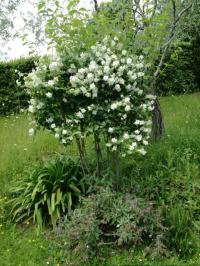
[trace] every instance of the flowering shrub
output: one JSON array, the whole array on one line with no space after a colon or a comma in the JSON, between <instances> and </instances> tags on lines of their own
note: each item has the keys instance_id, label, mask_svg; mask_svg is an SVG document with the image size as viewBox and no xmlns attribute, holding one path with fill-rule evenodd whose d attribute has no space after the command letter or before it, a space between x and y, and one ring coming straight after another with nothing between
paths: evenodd
<instances>
[{"instance_id":1,"label":"flowering shrub","mask_svg":"<svg viewBox=\"0 0 200 266\"><path fill-rule=\"evenodd\" d=\"M95 148L97 155L100 155L100 141L104 135L104 142L109 152L117 153L124 157L135 152L145 155L145 147L148 143L150 136L151 128L150 114L153 108L154 100L154 96L147 94L147 89L144 82L144 77L146 69L143 56L130 56L123 48L116 37L113 41L106 37L102 43L98 43L92 47L89 53L82 53L79 55L64 54L53 58L42 58L39 63L36 69L25 78L25 84L28 89L31 96L29 111L34 115L35 123L50 130L64 145L70 144L75 138L79 149L82 160L85 154L85 148L84 141L85 137L92 134L94 137ZM32 135L35 129L30 129L29 133Z\"/></svg>"}]
</instances>

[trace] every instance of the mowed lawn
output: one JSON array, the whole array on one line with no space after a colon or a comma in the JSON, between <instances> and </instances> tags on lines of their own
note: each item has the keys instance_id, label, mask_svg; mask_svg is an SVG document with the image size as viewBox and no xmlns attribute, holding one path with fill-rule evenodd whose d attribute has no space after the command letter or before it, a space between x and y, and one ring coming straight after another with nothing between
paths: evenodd
<instances>
[{"instance_id":1,"label":"mowed lawn","mask_svg":"<svg viewBox=\"0 0 200 266\"><path fill-rule=\"evenodd\" d=\"M28 136L28 129L32 126L28 118L24 115L17 116L1 117L0 120L0 266L4 266L55 265L82 265L75 259L69 257L67 261L63 262L63 255L58 246L44 234L44 235L37 236L34 228L30 227L30 225L16 226L9 221L5 219L5 215L2 211L2 206L6 199L6 193L12 180L20 178L20 174L26 170L26 168L46 159L57 152L62 153L75 154L75 147L73 146L66 150L59 144L57 140L46 131L40 131L34 138ZM200 94L192 94L194 95L174 96L166 97L161 99L161 103L165 121L166 129L166 138L154 146L162 150L162 145L167 145L179 148L192 146L197 153L200 152ZM141 261L140 256L122 252L122 254L113 254L103 265L111 265L115 266L120 265L126 266L130 265L137 266L163 266L167 265L174 266L178 265L191 266L200 266L200 253L192 260L186 262L180 261L176 258L162 261ZM87 265L100 265L99 262L93 261ZM153 148L150 153L157 148Z\"/></svg>"}]
</instances>

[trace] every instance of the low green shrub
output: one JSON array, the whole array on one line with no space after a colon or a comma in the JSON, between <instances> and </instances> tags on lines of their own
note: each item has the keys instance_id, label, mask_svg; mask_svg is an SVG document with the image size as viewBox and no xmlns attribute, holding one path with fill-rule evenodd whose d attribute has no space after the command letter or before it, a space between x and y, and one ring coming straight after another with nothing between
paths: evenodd
<instances>
[{"instance_id":1,"label":"low green shrub","mask_svg":"<svg viewBox=\"0 0 200 266\"><path fill-rule=\"evenodd\" d=\"M54 159L47 162L45 165L39 166L28 174L16 181L14 183L10 191L10 197L12 197L9 202L12 208L11 211L11 216L16 222L27 221L31 220L37 223L40 230L45 225L49 223L55 226L58 219L68 212L78 204L80 195L84 192L83 172L79 161L73 159L68 157L59 156Z\"/></svg>"},{"instance_id":2,"label":"low green shrub","mask_svg":"<svg viewBox=\"0 0 200 266\"><path fill-rule=\"evenodd\" d=\"M156 251L156 255L161 254L167 254L168 252L162 241L164 237L166 229L163 225L161 209L157 208L154 208L154 202L148 202L144 199L135 197L134 195L121 193L112 191L109 189L102 189L97 193L82 199L81 207L74 210L64 224L61 223L62 230L60 231L62 236L67 239L69 247L78 251L83 250L91 254L98 252L99 247L106 245L116 246L121 247L126 246L138 248L141 247L146 248L146 252L152 250Z\"/></svg>"}]
</instances>

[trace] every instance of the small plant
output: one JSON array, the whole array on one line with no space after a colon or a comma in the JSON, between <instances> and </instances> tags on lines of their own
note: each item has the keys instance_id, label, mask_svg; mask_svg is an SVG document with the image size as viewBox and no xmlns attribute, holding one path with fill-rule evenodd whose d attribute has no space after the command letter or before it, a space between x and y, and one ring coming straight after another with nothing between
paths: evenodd
<instances>
[{"instance_id":1,"label":"small plant","mask_svg":"<svg viewBox=\"0 0 200 266\"><path fill-rule=\"evenodd\" d=\"M25 220L31 220L37 223L40 230L45 224L51 223L54 227L58 219L64 214L68 212L78 204L80 195L84 192L83 174L80 162L63 156L59 156L53 160L48 161L44 166L40 166L35 169L29 174L14 183L14 185L10 191L12 198L10 202L12 206L11 214L13 219L17 222Z\"/></svg>"},{"instance_id":2,"label":"small plant","mask_svg":"<svg viewBox=\"0 0 200 266\"><path fill-rule=\"evenodd\" d=\"M161 244L166 229L162 224L161 212L159 208L154 208L153 202L147 202L141 198L137 198L129 193L125 195L118 192L114 192L109 189L101 189L98 193L91 195L87 198L83 198L81 206L73 211L66 223L62 224L63 228L61 231L61 235L67 239L70 248L78 251L83 250L92 254L97 252L99 247L106 245L122 247L125 246L131 246L137 248L142 246L149 247L157 246L157 240ZM163 253L168 251L162 243L160 250Z\"/></svg>"}]
</instances>

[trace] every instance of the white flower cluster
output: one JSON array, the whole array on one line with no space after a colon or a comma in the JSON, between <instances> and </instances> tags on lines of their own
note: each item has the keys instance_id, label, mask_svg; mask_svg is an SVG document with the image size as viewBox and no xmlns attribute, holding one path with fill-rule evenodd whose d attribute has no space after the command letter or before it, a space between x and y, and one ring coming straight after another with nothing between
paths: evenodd
<instances>
[{"instance_id":1,"label":"white flower cluster","mask_svg":"<svg viewBox=\"0 0 200 266\"><path fill-rule=\"evenodd\" d=\"M64 85L59 85L59 80L63 73L61 59L45 60L40 61L37 68L25 80L25 84L30 90L31 98L29 108L29 112L33 113L38 123L52 131L57 139L58 139L64 144L68 144L75 137L83 138L95 131L103 134L107 136L108 142L105 144L107 148L114 152L119 150L124 157L137 152L144 155L146 153L145 148L148 144L150 136L151 128L150 114L153 109L155 97L147 93L146 89L143 85L143 78L145 74L146 68L143 56L129 56L127 51L122 49L122 45L118 41L116 37L113 41L107 38L101 43L92 46L90 52L81 54L77 63L77 58L70 65L65 75L68 79ZM28 132L32 135L34 133L32 129ZM58 89L61 89L58 95Z\"/></svg>"}]
</instances>

